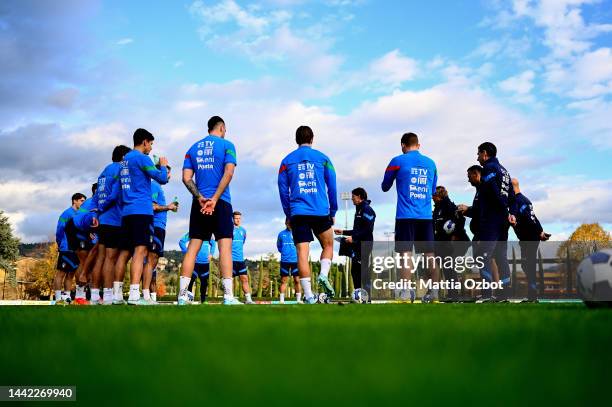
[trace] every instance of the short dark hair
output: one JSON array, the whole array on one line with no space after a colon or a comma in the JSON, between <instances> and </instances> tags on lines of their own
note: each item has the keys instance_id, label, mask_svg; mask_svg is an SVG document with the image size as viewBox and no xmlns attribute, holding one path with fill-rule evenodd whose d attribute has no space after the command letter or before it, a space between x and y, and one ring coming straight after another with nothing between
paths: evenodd
<instances>
[{"instance_id":1,"label":"short dark hair","mask_svg":"<svg viewBox=\"0 0 612 407\"><path fill-rule=\"evenodd\" d=\"M418 145L419 143L418 136L414 133L410 132L402 135L401 142L404 145L411 147Z\"/></svg>"},{"instance_id":2,"label":"short dark hair","mask_svg":"<svg viewBox=\"0 0 612 407\"><path fill-rule=\"evenodd\" d=\"M209 132L213 130L219 123L221 123L225 124L224 120L219 116L214 116L209 119L207 124Z\"/></svg>"},{"instance_id":3,"label":"short dark hair","mask_svg":"<svg viewBox=\"0 0 612 407\"><path fill-rule=\"evenodd\" d=\"M233 214L233 216L241 216L242 214L242 213L238 211L234 211Z\"/></svg>"},{"instance_id":4,"label":"short dark hair","mask_svg":"<svg viewBox=\"0 0 612 407\"><path fill-rule=\"evenodd\" d=\"M352 194L359 197L364 200L368 199L367 198L367 193L365 189L361 187L357 187L351 191Z\"/></svg>"},{"instance_id":5,"label":"short dark hair","mask_svg":"<svg viewBox=\"0 0 612 407\"><path fill-rule=\"evenodd\" d=\"M148 141L152 141L154 140L154 136L150 132L145 129L141 128L139 128L134 132L133 137L134 146L137 146L142 144L145 140Z\"/></svg>"},{"instance_id":6,"label":"short dark hair","mask_svg":"<svg viewBox=\"0 0 612 407\"><path fill-rule=\"evenodd\" d=\"M82 199L86 199L86 196L84 194L80 193L77 193L73 194L71 199L72 201L73 202Z\"/></svg>"},{"instance_id":7,"label":"short dark hair","mask_svg":"<svg viewBox=\"0 0 612 407\"><path fill-rule=\"evenodd\" d=\"M295 138L296 142L298 145L307 144L311 144L313 140L314 136L314 134L312 130L309 126L301 126L297 128Z\"/></svg>"},{"instance_id":8,"label":"short dark hair","mask_svg":"<svg viewBox=\"0 0 612 407\"><path fill-rule=\"evenodd\" d=\"M482 167L478 165L471 165L467 170L468 173L472 173L476 172L481 173L482 171Z\"/></svg>"},{"instance_id":9,"label":"short dark hair","mask_svg":"<svg viewBox=\"0 0 612 407\"><path fill-rule=\"evenodd\" d=\"M489 142L485 142L478 146L478 151L481 152L485 152L491 157L496 157L497 152L497 148L496 147L493 143Z\"/></svg>"},{"instance_id":10,"label":"short dark hair","mask_svg":"<svg viewBox=\"0 0 612 407\"><path fill-rule=\"evenodd\" d=\"M132 150L128 147L124 145L119 145L114 148L112 155L112 161L115 162L121 162L126 154Z\"/></svg>"},{"instance_id":11,"label":"short dark hair","mask_svg":"<svg viewBox=\"0 0 612 407\"><path fill-rule=\"evenodd\" d=\"M93 183L91 188L92 190L92 194L95 194L97 190L98 186L98 185L97 181L96 183Z\"/></svg>"}]
</instances>

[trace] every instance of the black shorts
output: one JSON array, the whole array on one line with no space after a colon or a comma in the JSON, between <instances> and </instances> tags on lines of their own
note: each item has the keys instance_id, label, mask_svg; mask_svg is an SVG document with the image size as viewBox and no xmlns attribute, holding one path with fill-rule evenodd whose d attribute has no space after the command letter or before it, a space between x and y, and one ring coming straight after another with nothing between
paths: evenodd
<instances>
[{"instance_id":1,"label":"black shorts","mask_svg":"<svg viewBox=\"0 0 612 407\"><path fill-rule=\"evenodd\" d=\"M395 226L395 251L399 253L407 252L411 252L413 245L417 253L434 253L434 234L433 221L430 219L396 219Z\"/></svg>"},{"instance_id":2,"label":"black shorts","mask_svg":"<svg viewBox=\"0 0 612 407\"><path fill-rule=\"evenodd\" d=\"M149 248L151 247L153 240L153 215L142 215L138 214L136 215L127 215L122 218L122 230L123 238L121 244L121 249L132 250L138 246L145 246Z\"/></svg>"},{"instance_id":3,"label":"black shorts","mask_svg":"<svg viewBox=\"0 0 612 407\"><path fill-rule=\"evenodd\" d=\"M298 270L297 263L293 262L281 262L280 265L280 275L283 276L298 276Z\"/></svg>"},{"instance_id":4,"label":"black shorts","mask_svg":"<svg viewBox=\"0 0 612 407\"><path fill-rule=\"evenodd\" d=\"M72 273L76 271L80 263L77 255L72 251L60 251L58 257L56 269L63 272L68 273Z\"/></svg>"},{"instance_id":5,"label":"black shorts","mask_svg":"<svg viewBox=\"0 0 612 407\"><path fill-rule=\"evenodd\" d=\"M290 221L293 239L295 244L299 243L310 242L314 240L313 235L318 235L330 229L333 225L333 221L331 216L296 215L291 217Z\"/></svg>"},{"instance_id":6,"label":"black shorts","mask_svg":"<svg viewBox=\"0 0 612 407\"><path fill-rule=\"evenodd\" d=\"M122 237L122 227L118 226L107 225L101 224L98 229L99 243L105 247L105 248L116 249L120 247Z\"/></svg>"},{"instance_id":7,"label":"black shorts","mask_svg":"<svg viewBox=\"0 0 612 407\"><path fill-rule=\"evenodd\" d=\"M158 227L154 227L153 242L151 249L152 252L156 253L159 257L163 257L164 253L164 249L165 237L166 233L165 229Z\"/></svg>"},{"instance_id":8,"label":"black shorts","mask_svg":"<svg viewBox=\"0 0 612 407\"><path fill-rule=\"evenodd\" d=\"M196 263L194 267L194 269L193 273L195 274L200 278L205 278L209 277L210 267L209 263Z\"/></svg>"},{"instance_id":9,"label":"black shorts","mask_svg":"<svg viewBox=\"0 0 612 407\"><path fill-rule=\"evenodd\" d=\"M233 261L233 276L247 275L247 268L245 262L241 261Z\"/></svg>"},{"instance_id":10,"label":"black shorts","mask_svg":"<svg viewBox=\"0 0 612 407\"><path fill-rule=\"evenodd\" d=\"M205 215L200 212L201 206L197 200L193 199L191 208L189 230L190 239L199 239L205 241L209 241L213 234L216 240L225 238L232 238L234 226L233 223L233 210L231 204L221 199L217 201L213 215Z\"/></svg>"}]
</instances>

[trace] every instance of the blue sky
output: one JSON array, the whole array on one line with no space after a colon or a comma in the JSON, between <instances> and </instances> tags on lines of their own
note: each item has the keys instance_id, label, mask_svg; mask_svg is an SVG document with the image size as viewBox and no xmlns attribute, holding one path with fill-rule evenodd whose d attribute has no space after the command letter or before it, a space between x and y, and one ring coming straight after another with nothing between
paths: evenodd
<instances>
[{"instance_id":1,"label":"blue sky","mask_svg":"<svg viewBox=\"0 0 612 407\"><path fill-rule=\"evenodd\" d=\"M293 0L223 1L150 2L10 1L0 4L0 167L0 208L6 211L23 241L40 241L52 236L56 218L68 204L71 193L86 190L109 160L113 145L130 142L134 128L145 127L156 135L156 151L168 156L174 168L180 168L184 151L204 134L205 121L213 114L224 116L229 127L228 138L237 145L239 164L233 186L234 206L245 213L244 220L250 238L245 251L250 257L273 250L274 237L283 224L276 189L276 170L282 157L294 148L292 138L296 127L306 123L315 130L315 145L330 156L337 167L340 191L364 185L378 214L377 236L392 229L395 195L381 193L379 185L387 162L399 152L399 137L408 130L421 136L422 151L437 162L441 180L456 203L470 202L474 191L465 182L465 168L475 163L475 147L484 140L498 144L500 160L521 183L524 193L534 201L536 212L555 239L563 239L581 222L600 222L612 227L612 188L610 154L612 147L612 12L611 2L570 0L460 2L456 1L421 2L350 0L306 1ZM178 179L178 170L166 191L184 203L181 213L170 215L168 245L172 248L187 226L189 196Z\"/></svg>"}]
</instances>

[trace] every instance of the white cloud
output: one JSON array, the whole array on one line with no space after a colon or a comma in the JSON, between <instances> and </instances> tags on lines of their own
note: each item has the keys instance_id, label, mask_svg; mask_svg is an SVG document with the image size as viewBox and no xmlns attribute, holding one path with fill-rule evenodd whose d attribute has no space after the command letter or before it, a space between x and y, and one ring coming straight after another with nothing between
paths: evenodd
<instances>
[{"instance_id":1,"label":"white cloud","mask_svg":"<svg viewBox=\"0 0 612 407\"><path fill-rule=\"evenodd\" d=\"M399 50L397 49L389 52L371 63L369 69L369 73L372 79L383 84L394 85L398 85L406 81L413 79L417 72L417 62L413 59L403 56Z\"/></svg>"},{"instance_id":2,"label":"white cloud","mask_svg":"<svg viewBox=\"0 0 612 407\"><path fill-rule=\"evenodd\" d=\"M116 45L122 46L127 45L133 43L134 40L131 38L122 38L116 42Z\"/></svg>"},{"instance_id":3,"label":"white cloud","mask_svg":"<svg viewBox=\"0 0 612 407\"><path fill-rule=\"evenodd\" d=\"M500 89L506 92L516 93L521 95L525 95L530 93L534 86L533 81L535 77L535 72L528 70L520 74L506 79L500 82L499 85Z\"/></svg>"},{"instance_id":4,"label":"white cloud","mask_svg":"<svg viewBox=\"0 0 612 407\"><path fill-rule=\"evenodd\" d=\"M72 145L88 149L110 148L122 143L125 143L126 138L129 139L131 132L124 124L116 122L106 124L87 128L82 131L78 131L73 133L68 136L68 140Z\"/></svg>"},{"instance_id":5,"label":"white cloud","mask_svg":"<svg viewBox=\"0 0 612 407\"><path fill-rule=\"evenodd\" d=\"M329 51L334 41L329 32L334 25L334 21L328 21L310 24L306 28L297 29L291 24L293 17L292 13L283 9L264 10L260 7L244 8L232 0L224 0L210 7L199 1L194 2L190 8L191 13L203 21L199 31L202 40L210 47L217 50L238 52L257 64L268 63L277 63L287 65L303 76L316 81L327 79L337 72L343 61L342 57ZM215 23L215 30L211 29L211 23Z\"/></svg>"}]
</instances>

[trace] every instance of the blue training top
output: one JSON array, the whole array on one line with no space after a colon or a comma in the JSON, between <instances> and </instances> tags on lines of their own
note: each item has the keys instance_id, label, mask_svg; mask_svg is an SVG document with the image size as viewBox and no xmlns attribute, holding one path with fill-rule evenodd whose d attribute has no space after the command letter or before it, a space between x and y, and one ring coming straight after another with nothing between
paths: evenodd
<instances>
[{"instance_id":1,"label":"blue training top","mask_svg":"<svg viewBox=\"0 0 612 407\"><path fill-rule=\"evenodd\" d=\"M119 200L119 195L121 191L121 184L119 179L120 175L121 167L120 163L113 162L104 169L98 178L97 201L99 220L100 224L114 226L121 226L121 208Z\"/></svg>"},{"instance_id":2,"label":"blue training top","mask_svg":"<svg viewBox=\"0 0 612 407\"><path fill-rule=\"evenodd\" d=\"M336 192L336 179L335 170L329 158L321 152L303 144L283 159L279 168L278 183L280 198L284 213L288 217L299 215L326 216L335 216L338 206Z\"/></svg>"},{"instance_id":3,"label":"blue training top","mask_svg":"<svg viewBox=\"0 0 612 407\"><path fill-rule=\"evenodd\" d=\"M187 152L184 160L183 169L190 169L194 171L196 184L200 193L207 198L211 198L216 191L223 176L226 164L230 163L236 165L236 150L233 144L229 141L217 136L209 134L201 140L195 143ZM230 189L228 185L219 198L231 204Z\"/></svg>"},{"instance_id":4,"label":"blue training top","mask_svg":"<svg viewBox=\"0 0 612 407\"><path fill-rule=\"evenodd\" d=\"M168 180L166 167L156 168L152 161L148 156L137 150L133 150L125 155L124 159L121 163L121 170L120 175L122 192L121 196L123 205L122 210L122 216L137 215L153 215L151 184L151 179L154 179L161 184L166 184Z\"/></svg>"},{"instance_id":5,"label":"blue training top","mask_svg":"<svg viewBox=\"0 0 612 407\"><path fill-rule=\"evenodd\" d=\"M277 248L281 255L281 262L286 262L293 263L297 262L297 254L291 230L285 229L278 234L277 243Z\"/></svg>"},{"instance_id":6,"label":"blue training top","mask_svg":"<svg viewBox=\"0 0 612 407\"><path fill-rule=\"evenodd\" d=\"M216 246L216 242L213 238L209 241L204 241L197 255L196 260L196 264L209 264L209 255L214 257ZM179 246L184 254L187 252L187 247L190 239L188 232L181 237L179 241Z\"/></svg>"},{"instance_id":7,"label":"blue training top","mask_svg":"<svg viewBox=\"0 0 612 407\"><path fill-rule=\"evenodd\" d=\"M235 226L233 230L232 253L232 261L237 261L241 262L244 261L244 255L243 250L244 244L246 240L247 234L245 229L241 226Z\"/></svg>"},{"instance_id":8,"label":"blue training top","mask_svg":"<svg viewBox=\"0 0 612 407\"><path fill-rule=\"evenodd\" d=\"M74 217L77 211L71 206L64 211L60 216L57 223L56 232L56 242L58 247L58 251L69 251L68 245L67 238L65 234L65 228L66 224L70 219Z\"/></svg>"},{"instance_id":9,"label":"blue training top","mask_svg":"<svg viewBox=\"0 0 612 407\"><path fill-rule=\"evenodd\" d=\"M435 192L437 181L437 171L435 163L429 157L422 155L419 151L413 150L393 158L386 169L382 185L382 191L387 192L391 187L395 180L398 199L396 210L396 219L432 219L432 197Z\"/></svg>"},{"instance_id":10,"label":"blue training top","mask_svg":"<svg viewBox=\"0 0 612 407\"><path fill-rule=\"evenodd\" d=\"M165 206L166 202L165 195L161 186L157 181L153 180L151 182L152 198L152 202L160 206ZM168 213L168 211L154 211L153 219L153 223L154 227L160 228L165 230L166 228Z\"/></svg>"},{"instance_id":11,"label":"blue training top","mask_svg":"<svg viewBox=\"0 0 612 407\"><path fill-rule=\"evenodd\" d=\"M97 194L83 202L76 214L74 215L73 220L75 227L82 233L78 233L79 237L83 240L85 240L89 237L85 236L91 231L91 227L93 218L97 218Z\"/></svg>"}]
</instances>

